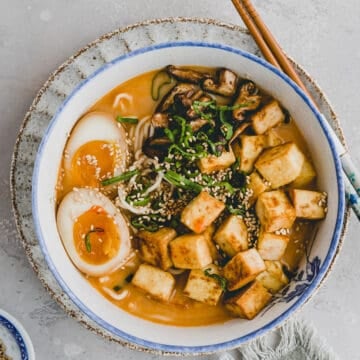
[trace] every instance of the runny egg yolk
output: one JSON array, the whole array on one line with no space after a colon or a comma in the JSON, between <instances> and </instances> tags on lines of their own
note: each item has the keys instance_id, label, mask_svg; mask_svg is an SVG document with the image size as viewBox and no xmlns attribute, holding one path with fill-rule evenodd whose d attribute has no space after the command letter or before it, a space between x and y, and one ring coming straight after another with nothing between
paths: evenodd
<instances>
[{"instance_id":1,"label":"runny egg yolk","mask_svg":"<svg viewBox=\"0 0 360 360\"><path fill-rule=\"evenodd\" d=\"M108 142L97 140L88 142L81 146L76 152L71 161L71 182L73 186L82 187L86 186L95 187L99 187L100 181L113 176L115 165L116 167L116 159L118 150L116 144L112 144Z\"/></svg>"},{"instance_id":2,"label":"runny egg yolk","mask_svg":"<svg viewBox=\"0 0 360 360\"><path fill-rule=\"evenodd\" d=\"M73 235L75 248L80 257L89 264L100 265L108 261L118 253L121 244L121 240L119 236L118 230L113 218L101 207L97 206L93 206L87 211L78 217L74 224L73 231Z\"/></svg>"}]
</instances>

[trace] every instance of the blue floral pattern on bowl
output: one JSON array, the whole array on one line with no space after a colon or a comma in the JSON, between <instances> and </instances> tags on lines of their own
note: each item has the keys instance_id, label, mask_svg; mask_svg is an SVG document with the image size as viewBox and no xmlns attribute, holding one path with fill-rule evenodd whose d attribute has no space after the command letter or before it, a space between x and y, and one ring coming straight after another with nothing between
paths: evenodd
<instances>
[{"instance_id":1,"label":"blue floral pattern on bowl","mask_svg":"<svg viewBox=\"0 0 360 360\"><path fill-rule=\"evenodd\" d=\"M11 334L15 340L18 346L21 356L21 360L30 360L29 354L24 340L21 334L14 324L6 318L4 316L0 315L0 325L4 326Z\"/></svg>"}]
</instances>

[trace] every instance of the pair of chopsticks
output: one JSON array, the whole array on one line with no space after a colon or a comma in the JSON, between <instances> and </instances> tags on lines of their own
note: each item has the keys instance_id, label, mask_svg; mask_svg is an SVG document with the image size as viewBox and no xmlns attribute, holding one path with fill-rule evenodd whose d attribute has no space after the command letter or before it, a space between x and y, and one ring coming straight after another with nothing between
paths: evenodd
<instances>
[{"instance_id":1,"label":"pair of chopsticks","mask_svg":"<svg viewBox=\"0 0 360 360\"><path fill-rule=\"evenodd\" d=\"M314 105L318 107L308 90L296 72L292 65L276 40L262 20L259 14L252 4L250 0L231 0L258 46L266 60L289 76L304 92L312 101ZM325 125L335 144L336 149L341 159L346 197L359 221L360 219L360 172L357 170L348 153L341 143L334 131L329 124L323 114L322 115Z\"/></svg>"}]
</instances>

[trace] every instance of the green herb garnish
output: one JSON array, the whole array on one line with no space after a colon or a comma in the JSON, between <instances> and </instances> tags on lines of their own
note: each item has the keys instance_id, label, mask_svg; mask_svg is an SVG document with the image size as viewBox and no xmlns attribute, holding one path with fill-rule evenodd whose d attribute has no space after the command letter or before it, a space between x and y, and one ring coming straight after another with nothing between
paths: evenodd
<instances>
[{"instance_id":1,"label":"green herb garnish","mask_svg":"<svg viewBox=\"0 0 360 360\"><path fill-rule=\"evenodd\" d=\"M145 198L133 201L131 201L131 204L135 206L145 206L150 203L151 200L150 197L145 197Z\"/></svg>"},{"instance_id":2,"label":"green herb garnish","mask_svg":"<svg viewBox=\"0 0 360 360\"><path fill-rule=\"evenodd\" d=\"M126 123L133 124L137 124L139 120L137 119L139 118L131 117L123 117L119 115L119 116L116 117L116 121L120 123Z\"/></svg>"},{"instance_id":3,"label":"green herb garnish","mask_svg":"<svg viewBox=\"0 0 360 360\"><path fill-rule=\"evenodd\" d=\"M188 179L184 176L179 174L174 171L170 170L169 170L164 174L164 178L171 184L184 189L186 190L190 190L194 191L198 193L202 191L203 187L199 184L192 181Z\"/></svg>"},{"instance_id":4,"label":"green herb garnish","mask_svg":"<svg viewBox=\"0 0 360 360\"><path fill-rule=\"evenodd\" d=\"M208 268L204 270L204 274L209 277L214 278L219 284L221 288L225 291L227 288L227 280L223 277L221 275L210 272L213 270L210 268Z\"/></svg>"},{"instance_id":5,"label":"green herb garnish","mask_svg":"<svg viewBox=\"0 0 360 360\"><path fill-rule=\"evenodd\" d=\"M97 227L92 230L88 231L85 236L85 242L86 250L89 254L91 252L92 248L90 238L90 234L93 233L99 232L102 233L104 232L104 229Z\"/></svg>"},{"instance_id":6,"label":"green herb garnish","mask_svg":"<svg viewBox=\"0 0 360 360\"><path fill-rule=\"evenodd\" d=\"M131 179L134 175L138 175L139 174L139 170L138 169L130 171L126 172L123 173L123 174L101 181L101 185L104 186L110 185L121 181L125 181Z\"/></svg>"}]
</instances>

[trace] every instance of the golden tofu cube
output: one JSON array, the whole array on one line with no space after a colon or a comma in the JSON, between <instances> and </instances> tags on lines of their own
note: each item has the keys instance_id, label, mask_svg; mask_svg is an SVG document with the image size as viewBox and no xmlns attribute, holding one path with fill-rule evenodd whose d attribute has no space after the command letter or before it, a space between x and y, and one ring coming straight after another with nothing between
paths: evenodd
<instances>
[{"instance_id":1,"label":"golden tofu cube","mask_svg":"<svg viewBox=\"0 0 360 360\"><path fill-rule=\"evenodd\" d=\"M228 286L227 287L230 291L238 289L244 286L255 279L257 275L266 269L265 264L257 250L255 248L251 248L251 249L241 252L236 255L227 263L223 269L223 273L228 282Z\"/></svg>"},{"instance_id":2,"label":"golden tofu cube","mask_svg":"<svg viewBox=\"0 0 360 360\"><path fill-rule=\"evenodd\" d=\"M272 296L262 284L257 281L255 281L245 289L239 293L232 297L227 300L225 304L226 308L233 314L237 316L251 320L270 302Z\"/></svg>"},{"instance_id":3,"label":"golden tofu cube","mask_svg":"<svg viewBox=\"0 0 360 360\"><path fill-rule=\"evenodd\" d=\"M249 199L249 202L251 206L254 202L255 202L259 195L268 190L269 189L269 185L265 182L257 172L252 172L249 176L249 183L248 181L247 187L252 193Z\"/></svg>"},{"instance_id":4,"label":"golden tofu cube","mask_svg":"<svg viewBox=\"0 0 360 360\"><path fill-rule=\"evenodd\" d=\"M220 156L210 155L206 157L202 158L198 160L198 166L201 172L202 173L209 174L213 172L223 170L229 168L236 160L234 153L233 154L233 151L224 152L226 151L222 152Z\"/></svg>"},{"instance_id":5,"label":"golden tofu cube","mask_svg":"<svg viewBox=\"0 0 360 360\"><path fill-rule=\"evenodd\" d=\"M275 129L272 128L264 135L265 139L265 146L266 148L270 147L274 147L282 144L285 142L283 138L277 133Z\"/></svg>"},{"instance_id":6,"label":"golden tofu cube","mask_svg":"<svg viewBox=\"0 0 360 360\"><path fill-rule=\"evenodd\" d=\"M305 157L294 142L290 142L266 150L260 155L255 164L257 170L265 179L271 183L271 187L274 189L287 184L293 181L299 176Z\"/></svg>"},{"instance_id":7,"label":"golden tofu cube","mask_svg":"<svg viewBox=\"0 0 360 360\"><path fill-rule=\"evenodd\" d=\"M237 253L248 249L248 235L247 228L243 220L238 216L234 215L230 215L220 226L216 232L214 236L214 240L226 254L232 257Z\"/></svg>"},{"instance_id":8,"label":"golden tofu cube","mask_svg":"<svg viewBox=\"0 0 360 360\"><path fill-rule=\"evenodd\" d=\"M135 274L132 280L132 284L147 292L155 298L165 301L168 301L173 291L175 284L175 278L169 273L151 265L145 264L141 264Z\"/></svg>"},{"instance_id":9,"label":"golden tofu cube","mask_svg":"<svg viewBox=\"0 0 360 360\"><path fill-rule=\"evenodd\" d=\"M268 233L262 231L259 236L257 243L257 249L259 253L263 260L280 260L284 254L289 241L289 236L272 233Z\"/></svg>"},{"instance_id":10,"label":"golden tofu cube","mask_svg":"<svg viewBox=\"0 0 360 360\"><path fill-rule=\"evenodd\" d=\"M219 282L216 278L206 275L207 272L219 275L219 271L215 265L210 265L203 269L193 269L190 273L185 287L183 293L189 297L195 300L209 304L214 306L218 303L221 296L223 292L223 288Z\"/></svg>"},{"instance_id":11,"label":"golden tofu cube","mask_svg":"<svg viewBox=\"0 0 360 360\"><path fill-rule=\"evenodd\" d=\"M213 240L213 236L215 232L215 228L214 224L211 224L205 231L200 234L203 235L206 241L210 251L213 262L215 261L219 261L221 258L221 256L218 250L214 241Z\"/></svg>"},{"instance_id":12,"label":"golden tofu cube","mask_svg":"<svg viewBox=\"0 0 360 360\"><path fill-rule=\"evenodd\" d=\"M213 197L208 193L206 191L202 191L199 195L194 198L183 210L181 214L181 222L194 232L199 234L206 230L220 214L225 208L225 204Z\"/></svg>"},{"instance_id":13,"label":"golden tofu cube","mask_svg":"<svg viewBox=\"0 0 360 360\"><path fill-rule=\"evenodd\" d=\"M271 191L260 194L258 198L255 206L255 210L261 224L265 232L274 232L278 230L283 228L288 229L292 226L296 218L296 213L294 208L290 202L288 198L284 192L280 190Z\"/></svg>"},{"instance_id":14,"label":"golden tofu cube","mask_svg":"<svg viewBox=\"0 0 360 360\"><path fill-rule=\"evenodd\" d=\"M173 263L176 268L187 269L201 269L213 262L212 261L212 257L206 240L203 235L193 234L186 234L176 238L170 242L170 252Z\"/></svg>"},{"instance_id":15,"label":"golden tofu cube","mask_svg":"<svg viewBox=\"0 0 360 360\"><path fill-rule=\"evenodd\" d=\"M251 117L252 126L256 134L264 134L268 130L273 127L284 121L285 116L278 102L274 100L264 106Z\"/></svg>"},{"instance_id":16,"label":"golden tofu cube","mask_svg":"<svg viewBox=\"0 0 360 360\"><path fill-rule=\"evenodd\" d=\"M289 191L297 217L311 220L315 220L324 218L326 214L326 199L327 197L325 193L307 190L293 189Z\"/></svg>"},{"instance_id":17,"label":"golden tofu cube","mask_svg":"<svg viewBox=\"0 0 360 360\"><path fill-rule=\"evenodd\" d=\"M166 270L172 266L172 262L170 256L168 244L172 240L177 236L175 229L165 227L155 232L145 231L143 230L138 232L136 235L139 241L139 248L142 259L146 262L155 266L159 267L164 270Z\"/></svg>"},{"instance_id":18,"label":"golden tofu cube","mask_svg":"<svg viewBox=\"0 0 360 360\"><path fill-rule=\"evenodd\" d=\"M267 290L273 294L280 290L289 283L289 280L285 274L283 270L282 264L278 261L265 261L266 270L257 276L256 280L260 282Z\"/></svg>"},{"instance_id":19,"label":"golden tofu cube","mask_svg":"<svg viewBox=\"0 0 360 360\"><path fill-rule=\"evenodd\" d=\"M298 176L291 184L292 187L297 188L302 188L307 186L313 182L315 180L316 176L316 172L313 166L309 160L305 158L304 162L299 175Z\"/></svg>"},{"instance_id":20,"label":"golden tofu cube","mask_svg":"<svg viewBox=\"0 0 360 360\"><path fill-rule=\"evenodd\" d=\"M256 136L240 135L241 144L239 156L240 160L239 169L244 172L249 173L253 170L254 163L260 154L263 150L265 145L265 136L261 135Z\"/></svg>"}]
</instances>

